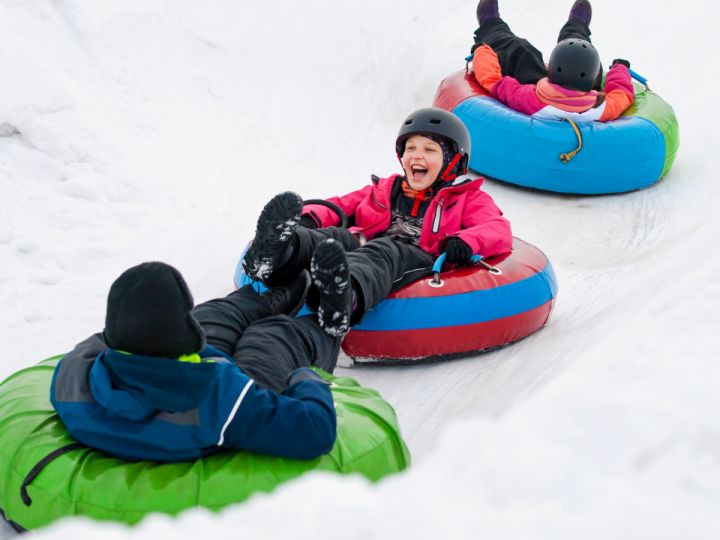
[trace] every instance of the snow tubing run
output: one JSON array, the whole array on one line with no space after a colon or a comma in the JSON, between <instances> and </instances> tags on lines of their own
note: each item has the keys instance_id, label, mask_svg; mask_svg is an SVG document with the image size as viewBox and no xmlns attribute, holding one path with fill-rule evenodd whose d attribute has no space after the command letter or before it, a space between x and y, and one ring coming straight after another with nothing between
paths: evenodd
<instances>
[{"instance_id":1,"label":"snow tubing run","mask_svg":"<svg viewBox=\"0 0 720 540\"><path fill-rule=\"evenodd\" d=\"M575 194L600 194L625 192L649 186L668 173L675 159L679 143L679 128L673 108L660 97L633 80L635 95L634 103L617 120L605 123L578 124L583 138L582 149L566 164L558 156L578 148L578 139L570 123L536 118L512 110L491 97L476 81L473 71L469 69L457 72L445 79L438 88L433 106L454 112L469 129L472 142L471 168L491 178L538 190Z\"/></svg>"},{"instance_id":2,"label":"snow tubing run","mask_svg":"<svg viewBox=\"0 0 720 540\"><path fill-rule=\"evenodd\" d=\"M544 326L550 315L557 290L556 278L551 263L539 249L515 237L512 252L489 258L485 261L502 272L496 275L481 267L473 265L442 273L442 287L432 287L427 278L417 281L391 294L375 308L368 312L360 325L353 327L342 342L343 351L359 363L410 363L457 358L505 345L526 337ZM251 283L238 262L235 278L236 286L241 287Z\"/></svg>"},{"instance_id":3,"label":"snow tubing run","mask_svg":"<svg viewBox=\"0 0 720 540\"><path fill-rule=\"evenodd\" d=\"M49 401L49 389L55 367L62 355L16 373L0 384L0 509L18 529L35 529L67 516L81 516L135 524L151 511L175 515L186 509L199 506L215 510L243 501L256 492L269 492L278 485L311 470L334 471L342 474L359 473L373 481L406 468L410 463L409 451L401 437L395 411L374 390L363 388L351 378L337 378L319 370L320 375L336 384L332 388L337 414L337 441L329 454L312 461L301 461L254 454L247 451L223 451L198 461L164 464L149 462L132 463L113 458L91 448L83 447L60 456L49 463L26 489L32 503L26 507L21 498L21 485L33 467L54 451L74 442Z\"/></svg>"}]
</instances>

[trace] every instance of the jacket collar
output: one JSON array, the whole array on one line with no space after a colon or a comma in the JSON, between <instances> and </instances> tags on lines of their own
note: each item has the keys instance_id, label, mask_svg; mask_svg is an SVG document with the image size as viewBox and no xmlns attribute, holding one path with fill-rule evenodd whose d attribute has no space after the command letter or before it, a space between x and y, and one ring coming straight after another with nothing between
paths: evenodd
<instances>
[{"instance_id":1,"label":"jacket collar","mask_svg":"<svg viewBox=\"0 0 720 540\"><path fill-rule=\"evenodd\" d=\"M436 194L453 192L454 193L459 193L471 189L479 189L482 185L485 179L481 176L474 179L470 178L466 178L449 186L440 189ZM374 189L380 194L386 194L390 197L396 181L405 177L401 175L397 174L380 180L377 185L374 185ZM399 190L399 181L397 184Z\"/></svg>"}]
</instances>

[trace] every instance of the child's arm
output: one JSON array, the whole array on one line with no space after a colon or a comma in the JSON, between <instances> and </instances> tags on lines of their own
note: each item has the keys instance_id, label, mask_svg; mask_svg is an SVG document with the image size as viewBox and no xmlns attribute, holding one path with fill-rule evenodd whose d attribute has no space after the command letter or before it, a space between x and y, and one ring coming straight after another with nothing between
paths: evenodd
<instances>
[{"instance_id":1,"label":"child's arm","mask_svg":"<svg viewBox=\"0 0 720 540\"><path fill-rule=\"evenodd\" d=\"M478 189L477 191L469 193L464 207L461 223L463 229L446 237L439 247L442 252L448 239L454 237L458 237L471 247L473 254L488 257L505 253L511 250L513 240L509 221L503 217L501 212L489 195Z\"/></svg>"},{"instance_id":2,"label":"child's arm","mask_svg":"<svg viewBox=\"0 0 720 540\"><path fill-rule=\"evenodd\" d=\"M514 110L528 115L532 115L546 106L536 97L536 85L522 85L515 79L511 77L502 77L500 65L496 54L487 44L476 49L473 58L473 70L478 83L497 100Z\"/></svg>"},{"instance_id":3,"label":"child's arm","mask_svg":"<svg viewBox=\"0 0 720 540\"><path fill-rule=\"evenodd\" d=\"M240 404L228 420L219 445L228 448L245 449L255 453L304 460L312 460L330 451L333 447L336 437L336 415L331 392L326 384L317 381L321 378L301 380L292 384L281 394L265 389L261 389L245 375L238 370L229 372L235 380L232 388L243 393L239 397L233 396Z\"/></svg>"},{"instance_id":4,"label":"child's arm","mask_svg":"<svg viewBox=\"0 0 720 540\"><path fill-rule=\"evenodd\" d=\"M326 200L335 204L341 208L348 216L355 214L357 208L363 199L372 192L372 185L368 185L361 189L350 193L341 197L333 197ZM326 207L318 205L306 205L303 210L303 215L309 215L316 223L321 228L336 226L340 225L340 218L330 209Z\"/></svg>"},{"instance_id":5,"label":"child's arm","mask_svg":"<svg viewBox=\"0 0 720 540\"><path fill-rule=\"evenodd\" d=\"M634 90L630 74L628 69L625 65L616 62L609 71L606 77L606 82L604 90L606 94L605 109L599 121L604 122L610 121L617 118L633 103L634 97Z\"/></svg>"}]
</instances>

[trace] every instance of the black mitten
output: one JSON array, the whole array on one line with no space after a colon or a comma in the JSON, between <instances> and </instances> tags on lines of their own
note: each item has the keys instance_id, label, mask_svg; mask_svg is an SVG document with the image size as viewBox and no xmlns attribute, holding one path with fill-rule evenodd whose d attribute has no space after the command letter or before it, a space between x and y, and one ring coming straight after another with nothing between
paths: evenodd
<instances>
[{"instance_id":1,"label":"black mitten","mask_svg":"<svg viewBox=\"0 0 720 540\"><path fill-rule=\"evenodd\" d=\"M317 229L318 225L312 216L308 214L303 214L299 220L298 225L307 229Z\"/></svg>"},{"instance_id":2,"label":"black mitten","mask_svg":"<svg viewBox=\"0 0 720 540\"><path fill-rule=\"evenodd\" d=\"M630 62L626 60L622 59L616 59L612 61L612 66L619 64L623 65L627 68L629 69L630 67Z\"/></svg>"},{"instance_id":3,"label":"black mitten","mask_svg":"<svg viewBox=\"0 0 720 540\"><path fill-rule=\"evenodd\" d=\"M452 237L446 242L444 251L447 255L446 262L453 264L459 264L463 265L468 263L473 253L469 245L459 238L457 237Z\"/></svg>"}]
</instances>

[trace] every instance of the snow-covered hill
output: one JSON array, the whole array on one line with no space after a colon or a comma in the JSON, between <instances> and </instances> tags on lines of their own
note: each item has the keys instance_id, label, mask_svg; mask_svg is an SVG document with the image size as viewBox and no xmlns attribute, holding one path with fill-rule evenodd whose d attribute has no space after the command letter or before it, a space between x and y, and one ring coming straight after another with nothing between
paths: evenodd
<instances>
[{"instance_id":1,"label":"snow-covered hill","mask_svg":"<svg viewBox=\"0 0 720 540\"><path fill-rule=\"evenodd\" d=\"M553 262L561 287L556 309L546 329L512 347L467 360L430 366L341 371L376 389L395 406L415 460L412 470L372 486L358 478L311 475L219 514L193 509L177 519L153 516L134 529L79 520L62 522L38 536L50 539L139 538L359 538L714 538L720 528L720 231L717 85L717 7L708 1L684 5L610 0L594 3L593 38L606 65L615 57L627 58L675 108L681 126L681 148L673 171L654 187L627 195L577 198L531 193L487 182L486 187L511 221L516 235L542 248ZM292 189L307 197L323 197L356 189L373 173L385 175L399 170L393 147L398 124L411 110L429 105L439 80L462 66L476 26L474 1L379 0L351 3L324 0L255 2L163 0L5 0L0 5L0 341L3 350L0 377L67 349L102 326L108 285L127 267L148 260L163 260L181 269L199 301L230 292L234 267L264 202L280 190ZM500 1L501 14L515 31L549 53L572 2Z\"/></svg>"}]
</instances>

